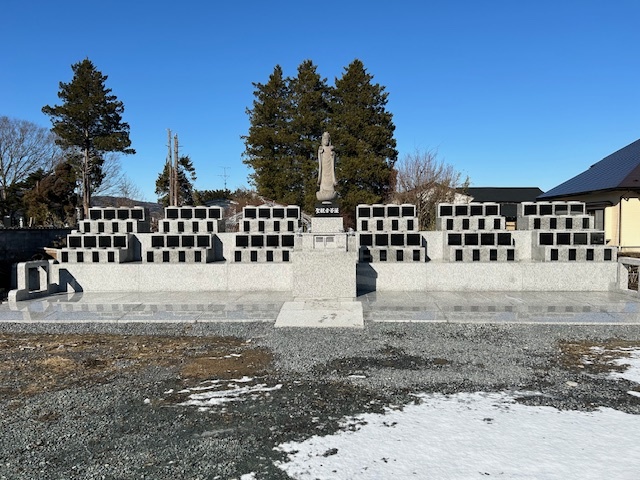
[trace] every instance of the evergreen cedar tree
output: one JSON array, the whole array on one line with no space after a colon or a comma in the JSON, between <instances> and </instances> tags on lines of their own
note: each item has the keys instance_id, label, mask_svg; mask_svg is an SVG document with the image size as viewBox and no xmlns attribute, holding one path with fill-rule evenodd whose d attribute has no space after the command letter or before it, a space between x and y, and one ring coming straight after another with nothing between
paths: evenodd
<instances>
[{"instance_id":1,"label":"evergreen cedar tree","mask_svg":"<svg viewBox=\"0 0 640 480\"><path fill-rule=\"evenodd\" d=\"M361 60L355 60L346 68L342 77L335 80L335 87L328 87L326 79L320 78L312 61L308 60L299 65L296 78L284 78L281 66L276 65L266 84L255 83L253 109L246 109L250 119L249 134L243 137L245 144L244 161L254 172L249 175L259 194L281 203L301 205L305 211L312 213L316 202L317 151L324 130L330 132L336 155L337 190L347 225L353 225L355 206L359 203L375 203L383 201L392 190L394 165L397 159L396 142L393 136L395 127L392 121L392 114L386 111L387 97L384 86L372 83L373 76L368 74Z\"/></svg>"},{"instance_id":2,"label":"evergreen cedar tree","mask_svg":"<svg viewBox=\"0 0 640 480\"><path fill-rule=\"evenodd\" d=\"M194 205L194 192L193 183L196 179L196 175L195 168L189 156L180 156L178 162L178 182L179 186L178 199L178 205ZM170 177L170 171L171 167L167 161L163 170L158 176L156 183L156 188L155 193L159 196L158 200L165 207L169 205Z\"/></svg>"},{"instance_id":3,"label":"evergreen cedar tree","mask_svg":"<svg viewBox=\"0 0 640 480\"><path fill-rule=\"evenodd\" d=\"M23 200L27 216L34 219L37 224L56 224L63 225L67 222L72 222L74 218L76 205L74 192L76 185L76 177L72 165L68 162L64 161L57 164L54 171L48 174L41 169L29 176L26 182L32 187L24 193Z\"/></svg>"},{"instance_id":4,"label":"evergreen cedar tree","mask_svg":"<svg viewBox=\"0 0 640 480\"><path fill-rule=\"evenodd\" d=\"M97 70L89 58L72 65L73 78L70 83L60 82L58 96L62 101L62 105L46 106L41 109L52 121L52 132L56 134L58 144L72 152L77 163L78 175L82 181L83 207L86 215L91 204L91 191L103 181L101 168L103 161L102 155L107 152L120 152L126 154L134 154L129 137L129 125L122 121L123 105L105 84L108 77Z\"/></svg>"},{"instance_id":5,"label":"evergreen cedar tree","mask_svg":"<svg viewBox=\"0 0 640 480\"><path fill-rule=\"evenodd\" d=\"M266 84L255 83L253 110L247 110L250 120L250 128L247 136L243 137L245 143L244 162L253 169L253 173L249 175L250 180L255 186L259 195L284 203L291 203L295 200L294 185L295 170L291 156L291 147L296 138L291 134L290 121L291 108L290 99L289 80L284 78L281 67L277 65Z\"/></svg>"}]
</instances>

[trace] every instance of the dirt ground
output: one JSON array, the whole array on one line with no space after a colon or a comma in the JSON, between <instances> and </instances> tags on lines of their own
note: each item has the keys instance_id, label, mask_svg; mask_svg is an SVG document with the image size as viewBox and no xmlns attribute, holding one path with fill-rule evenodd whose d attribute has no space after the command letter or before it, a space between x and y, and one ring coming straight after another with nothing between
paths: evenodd
<instances>
[{"instance_id":1,"label":"dirt ground","mask_svg":"<svg viewBox=\"0 0 640 480\"><path fill-rule=\"evenodd\" d=\"M274 332L268 327L258 325L186 335L178 327L153 334L138 330L123 332L0 332L0 479L126 479L130 478L177 479L238 479L252 471L257 479L289 479L275 464L285 459L274 447L288 441L301 441L315 435L327 435L343 429L342 419L369 412L379 413L417 401L414 392L451 393L513 389L545 393L517 398L522 403L566 409L591 410L604 406L635 414L640 412L638 398L627 393L640 388L639 384L611 379L607 373L625 370L619 361L640 345L640 331L635 328L602 328L599 332L577 327L499 327L483 325L373 326L366 331L347 336L334 332ZM211 394L212 403L193 401L203 392ZM216 404L218 388L228 401ZM227 396L246 391L234 401Z\"/></svg>"},{"instance_id":2,"label":"dirt ground","mask_svg":"<svg viewBox=\"0 0 640 480\"><path fill-rule=\"evenodd\" d=\"M0 334L0 395L6 398L25 396L72 387L87 386L108 382L117 375L127 375L151 366L174 367L183 381L193 382L210 378L228 379L245 376L258 376L266 374L272 362L271 354L266 349L253 347L250 342L230 337L187 338L152 336L88 335L8 334Z\"/></svg>"},{"instance_id":3,"label":"dirt ground","mask_svg":"<svg viewBox=\"0 0 640 480\"><path fill-rule=\"evenodd\" d=\"M168 367L174 369L181 380L189 384L210 378L227 379L268 375L272 368L272 354L267 349L254 346L251 342L232 337L218 337L132 336L96 334L17 334L1 333L0 338L0 395L6 398L26 396L73 387L89 386L108 382L118 375L132 374L152 366ZM623 371L626 367L612 363L613 359L627 356L626 349L639 347L638 342L611 340L607 342L560 342L558 360L568 370L594 374ZM398 355L386 355L373 366L388 366L398 361ZM408 368L417 367L422 360L412 358ZM430 362L439 365L449 363L442 359L435 359ZM335 361L333 367L338 369L343 361ZM351 358L349 368L355 368Z\"/></svg>"}]
</instances>

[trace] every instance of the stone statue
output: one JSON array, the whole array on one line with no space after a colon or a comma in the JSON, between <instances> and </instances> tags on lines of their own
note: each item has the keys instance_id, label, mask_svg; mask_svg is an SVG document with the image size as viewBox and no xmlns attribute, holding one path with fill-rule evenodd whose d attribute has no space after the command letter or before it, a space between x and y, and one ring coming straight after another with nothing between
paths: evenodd
<instances>
[{"instance_id":1,"label":"stone statue","mask_svg":"<svg viewBox=\"0 0 640 480\"><path fill-rule=\"evenodd\" d=\"M334 189L337 183L335 177L335 153L331 144L329 132L324 132L322 136L322 143L319 147L318 152L318 178L317 183L320 188L316 195L318 200L322 202L331 202L336 199L337 195Z\"/></svg>"}]
</instances>

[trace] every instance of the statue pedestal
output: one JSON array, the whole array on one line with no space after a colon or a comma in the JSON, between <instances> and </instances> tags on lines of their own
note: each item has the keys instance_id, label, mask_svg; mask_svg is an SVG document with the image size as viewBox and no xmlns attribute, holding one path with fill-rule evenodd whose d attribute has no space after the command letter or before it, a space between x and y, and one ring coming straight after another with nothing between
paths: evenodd
<instances>
[{"instance_id":1,"label":"statue pedestal","mask_svg":"<svg viewBox=\"0 0 640 480\"><path fill-rule=\"evenodd\" d=\"M335 233L344 232L344 225L340 210L340 204L336 201L331 202L317 202L315 208L315 214L312 218L311 225L311 233Z\"/></svg>"},{"instance_id":2,"label":"statue pedestal","mask_svg":"<svg viewBox=\"0 0 640 480\"><path fill-rule=\"evenodd\" d=\"M343 221L342 217L335 218L329 217L312 217L310 230L311 234L328 233L344 233L344 228Z\"/></svg>"},{"instance_id":3,"label":"statue pedestal","mask_svg":"<svg viewBox=\"0 0 640 480\"><path fill-rule=\"evenodd\" d=\"M340 215L325 216L313 216L311 224L311 231L302 235L301 247L292 258L293 274L293 293L295 300L284 304L276 321L275 327L340 327L363 328L362 304L356 300L356 268L358 257L357 237L344 232L343 220Z\"/></svg>"}]
</instances>

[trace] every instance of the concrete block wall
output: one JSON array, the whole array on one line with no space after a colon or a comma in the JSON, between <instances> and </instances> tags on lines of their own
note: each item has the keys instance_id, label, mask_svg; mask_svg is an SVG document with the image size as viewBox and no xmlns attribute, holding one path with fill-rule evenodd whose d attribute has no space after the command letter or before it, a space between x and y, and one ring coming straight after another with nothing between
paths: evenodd
<instances>
[{"instance_id":1,"label":"concrete block wall","mask_svg":"<svg viewBox=\"0 0 640 480\"><path fill-rule=\"evenodd\" d=\"M221 219L219 220L174 220L168 220L166 219L159 222L159 231L162 233L176 233L180 234L184 233L188 234L201 233L216 233L225 231L225 221Z\"/></svg>"},{"instance_id":2,"label":"concrete block wall","mask_svg":"<svg viewBox=\"0 0 640 480\"><path fill-rule=\"evenodd\" d=\"M177 233L157 233L140 236L141 250L141 261L149 263L185 263L194 262L199 263L203 262L206 263L223 260L221 244L216 234L206 233L201 234L193 233ZM168 254L163 252L176 252Z\"/></svg>"},{"instance_id":3,"label":"concrete block wall","mask_svg":"<svg viewBox=\"0 0 640 480\"><path fill-rule=\"evenodd\" d=\"M542 262L604 262L617 260L617 249L605 245L604 231L595 230L593 218L586 213L586 207L583 202L572 201L568 202L523 202L517 206L517 230L533 230L532 243L532 260Z\"/></svg>"},{"instance_id":4,"label":"concrete block wall","mask_svg":"<svg viewBox=\"0 0 640 480\"><path fill-rule=\"evenodd\" d=\"M225 231L224 211L223 207L187 206L181 207L166 207L164 212L165 218L159 222L159 232L164 233L181 234L216 233Z\"/></svg>"},{"instance_id":5,"label":"concrete block wall","mask_svg":"<svg viewBox=\"0 0 640 480\"><path fill-rule=\"evenodd\" d=\"M159 232L141 239L142 247L142 261L148 263L208 263L223 260L221 244L217 237L217 233L225 231L224 211L223 207L187 206L177 207L171 206L164 209L165 218L159 222Z\"/></svg>"},{"instance_id":6,"label":"concrete block wall","mask_svg":"<svg viewBox=\"0 0 640 480\"><path fill-rule=\"evenodd\" d=\"M222 207L214 206L210 207L202 206L187 206L177 207L172 206L168 207L165 207L165 220L181 220L185 221L190 220L198 220L202 221L209 220L220 220L224 218L224 210Z\"/></svg>"},{"instance_id":7,"label":"concrete block wall","mask_svg":"<svg viewBox=\"0 0 640 480\"><path fill-rule=\"evenodd\" d=\"M84 220L79 222L78 231L83 234L89 234L98 235L105 234L132 233L136 234L141 233L150 233L150 220L141 221L131 220Z\"/></svg>"},{"instance_id":8,"label":"concrete block wall","mask_svg":"<svg viewBox=\"0 0 640 480\"><path fill-rule=\"evenodd\" d=\"M93 207L89 209L87 218L79 222L79 230L67 235L67 245L60 250L58 260L62 263L122 263L140 260L140 242L137 237L150 233L150 217L148 208L138 207Z\"/></svg>"},{"instance_id":9,"label":"concrete block wall","mask_svg":"<svg viewBox=\"0 0 640 480\"><path fill-rule=\"evenodd\" d=\"M190 248L156 248L146 251L144 261L148 263L209 263L215 261L214 251L210 248L188 247Z\"/></svg>"},{"instance_id":10,"label":"concrete block wall","mask_svg":"<svg viewBox=\"0 0 640 480\"><path fill-rule=\"evenodd\" d=\"M243 211L243 216L239 221L239 232L233 236L231 249L225 247L225 258L229 261L235 263L286 263L292 261L292 253L296 245L297 232L299 231L301 219L301 212L300 207L291 205L287 206L244 206Z\"/></svg>"},{"instance_id":11,"label":"concrete block wall","mask_svg":"<svg viewBox=\"0 0 640 480\"><path fill-rule=\"evenodd\" d=\"M93 207L89 209L88 217L79 222L78 228L80 233L85 234L106 234L129 233L146 233L150 232L150 217L148 208L138 207L122 207L116 208L106 207L102 208L98 207Z\"/></svg>"},{"instance_id":12,"label":"concrete block wall","mask_svg":"<svg viewBox=\"0 0 640 480\"><path fill-rule=\"evenodd\" d=\"M59 252L58 261L63 264L72 263L124 263L134 261L133 254L133 249L129 248L109 247L101 247L97 248L62 248Z\"/></svg>"},{"instance_id":13,"label":"concrete block wall","mask_svg":"<svg viewBox=\"0 0 640 480\"><path fill-rule=\"evenodd\" d=\"M590 215L560 216L537 216L530 215L526 216L518 217L516 228L520 230L592 230L594 227L594 219Z\"/></svg>"},{"instance_id":14,"label":"concrete block wall","mask_svg":"<svg viewBox=\"0 0 640 480\"><path fill-rule=\"evenodd\" d=\"M300 207L296 205L280 206L269 206L264 205L260 206L247 206L243 207L243 219L249 220L254 219L258 219L267 220L271 219L276 220L290 219L299 221L301 217L301 212Z\"/></svg>"},{"instance_id":15,"label":"concrete block wall","mask_svg":"<svg viewBox=\"0 0 640 480\"><path fill-rule=\"evenodd\" d=\"M415 205L405 204L400 205L396 204L389 204L385 205L379 204L370 205L362 204L357 206L356 216L357 231L364 232L417 232L419 226L416 214L416 209Z\"/></svg>"},{"instance_id":16,"label":"concrete block wall","mask_svg":"<svg viewBox=\"0 0 640 480\"><path fill-rule=\"evenodd\" d=\"M474 202L467 204L460 204L442 203L438 205L436 215L436 229L441 231L450 230L456 231L465 230L506 230L506 219L500 215L500 204L487 202L485 203Z\"/></svg>"},{"instance_id":17,"label":"concrete block wall","mask_svg":"<svg viewBox=\"0 0 640 480\"><path fill-rule=\"evenodd\" d=\"M358 243L358 260L363 263L378 262L427 262L427 244L425 239L418 229L418 222L415 205L407 204L372 204L362 204L357 206L356 213L356 219Z\"/></svg>"},{"instance_id":18,"label":"concrete block wall","mask_svg":"<svg viewBox=\"0 0 640 480\"><path fill-rule=\"evenodd\" d=\"M299 221L296 219L287 218L285 219L244 219L239 222L239 231L248 233L249 232L280 233L278 232L296 232L299 228Z\"/></svg>"},{"instance_id":19,"label":"concrete block wall","mask_svg":"<svg viewBox=\"0 0 640 480\"><path fill-rule=\"evenodd\" d=\"M500 215L500 205L496 203L485 203L474 202L466 204L460 204L442 203L437 206L436 228L445 232L443 259L449 262L509 262L522 260L522 255L516 250L516 242L512 232L506 229L506 219Z\"/></svg>"},{"instance_id":20,"label":"concrete block wall","mask_svg":"<svg viewBox=\"0 0 640 480\"><path fill-rule=\"evenodd\" d=\"M121 263L139 260L140 252L140 243L133 233L84 233L78 232L67 235L67 246L60 249L58 260L62 263ZM126 220L121 220L118 222L123 222Z\"/></svg>"},{"instance_id":21,"label":"concrete block wall","mask_svg":"<svg viewBox=\"0 0 640 480\"><path fill-rule=\"evenodd\" d=\"M517 217L528 216L564 216L569 215L573 216L586 214L586 207L584 202L574 201L562 201L546 202L543 201L539 202L523 202L517 205Z\"/></svg>"},{"instance_id":22,"label":"concrete block wall","mask_svg":"<svg viewBox=\"0 0 640 480\"><path fill-rule=\"evenodd\" d=\"M592 230L594 227L594 219L586 213L586 208L583 202L572 201L570 202L523 202L517 206L517 229L522 230L553 230L557 229L566 230Z\"/></svg>"},{"instance_id":23,"label":"concrete block wall","mask_svg":"<svg viewBox=\"0 0 640 480\"><path fill-rule=\"evenodd\" d=\"M506 230L506 218L499 216L495 216L479 217L475 216L473 217L441 217L436 219L436 229L440 230L459 231L472 230L470 231L485 230Z\"/></svg>"}]
</instances>

